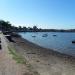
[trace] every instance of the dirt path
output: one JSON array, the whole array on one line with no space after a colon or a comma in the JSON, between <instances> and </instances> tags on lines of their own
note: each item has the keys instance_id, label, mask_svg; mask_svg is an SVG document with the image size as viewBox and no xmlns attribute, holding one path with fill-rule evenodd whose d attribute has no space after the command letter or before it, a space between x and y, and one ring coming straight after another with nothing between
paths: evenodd
<instances>
[{"instance_id":1,"label":"dirt path","mask_svg":"<svg viewBox=\"0 0 75 75\"><path fill-rule=\"evenodd\" d=\"M11 55L9 53L7 45L8 45L5 39L7 39L2 35L4 34L0 34L1 41L2 49L0 51L0 75L24 75L25 69L25 67L20 64L17 64L15 60L13 60Z\"/></svg>"}]
</instances>

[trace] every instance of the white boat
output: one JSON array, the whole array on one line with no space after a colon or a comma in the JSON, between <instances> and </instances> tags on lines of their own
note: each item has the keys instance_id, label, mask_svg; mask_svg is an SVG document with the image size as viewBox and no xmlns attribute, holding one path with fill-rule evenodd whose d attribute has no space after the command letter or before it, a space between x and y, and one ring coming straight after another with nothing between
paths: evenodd
<instances>
[{"instance_id":1,"label":"white boat","mask_svg":"<svg viewBox=\"0 0 75 75\"><path fill-rule=\"evenodd\" d=\"M47 34L43 34L42 37L47 37L49 35Z\"/></svg>"},{"instance_id":2,"label":"white boat","mask_svg":"<svg viewBox=\"0 0 75 75\"><path fill-rule=\"evenodd\" d=\"M32 35L32 37L37 37L34 35Z\"/></svg>"}]
</instances>

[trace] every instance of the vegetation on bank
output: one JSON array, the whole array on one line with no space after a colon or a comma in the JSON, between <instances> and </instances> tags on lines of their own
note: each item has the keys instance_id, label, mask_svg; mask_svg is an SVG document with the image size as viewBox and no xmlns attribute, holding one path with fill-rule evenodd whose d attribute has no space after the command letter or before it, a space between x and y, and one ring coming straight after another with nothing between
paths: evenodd
<instances>
[{"instance_id":1,"label":"vegetation on bank","mask_svg":"<svg viewBox=\"0 0 75 75\"><path fill-rule=\"evenodd\" d=\"M21 56L13 49L9 47L8 47L10 55L11 53L13 57L13 59L15 59L17 63L26 64L26 63L25 59Z\"/></svg>"},{"instance_id":2,"label":"vegetation on bank","mask_svg":"<svg viewBox=\"0 0 75 75\"><path fill-rule=\"evenodd\" d=\"M33 69L33 67L27 62L28 61L24 59L26 58L24 58L17 53L14 48L12 48L8 46L9 53L12 54L13 59L16 60L17 63L24 64L28 67L28 69L31 74L29 75L39 75L39 73ZM26 72L25 75L27 74Z\"/></svg>"},{"instance_id":3,"label":"vegetation on bank","mask_svg":"<svg viewBox=\"0 0 75 75\"><path fill-rule=\"evenodd\" d=\"M59 29L60 30L56 29L44 29L38 28L35 24L33 27L29 27L23 26L25 27L20 26L18 27L14 26L8 21L0 20L0 30L4 32L8 32L6 31L13 32L75 32L75 29L67 29L69 30Z\"/></svg>"}]
</instances>

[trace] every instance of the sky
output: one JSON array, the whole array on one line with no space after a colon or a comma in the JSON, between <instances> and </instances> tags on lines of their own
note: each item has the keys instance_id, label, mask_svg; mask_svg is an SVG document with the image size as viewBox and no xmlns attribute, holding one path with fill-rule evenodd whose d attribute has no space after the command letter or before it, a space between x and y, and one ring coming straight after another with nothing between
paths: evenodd
<instances>
[{"instance_id":1,"label":"sky","mask_svg":"<svg viewBox=\"0 0 75 75\"><path fill-rule=\"evenodd\" d=\"M7 21L11 21L9 22L13 24L12 25L18 26L22 25L20 26L33 27L35 24L38 28L42 28L55 29L74 29L75 27L75 0L0 0L0 19Z\"/></svg>"}]
</instances>

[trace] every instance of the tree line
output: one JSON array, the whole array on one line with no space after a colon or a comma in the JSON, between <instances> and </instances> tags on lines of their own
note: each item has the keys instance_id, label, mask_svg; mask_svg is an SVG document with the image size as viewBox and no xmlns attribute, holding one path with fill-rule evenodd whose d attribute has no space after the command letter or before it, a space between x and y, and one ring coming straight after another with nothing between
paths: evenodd
<instances>
[{"instance_id":1,"label":"tree line","mask_svg":"<svg viewBox=\"0 0 75 75\"><path fill-rule=\"evenodd\" d=\"M20 26L17 26L19 27L14 26L8 21L0 20L0 30L3 31L13 31L17 32L24 31L39 31L41 29L37 28L38 27L34 25L33 27L29 27L23 26L24 27Z\"/></svg>"},{"instance_id":2,"label":"tree line","mask_svg":"<svg viewBox=\"0 0 75 75\"><path fill-rule=\"evenodd\" d=\"M5 31L18 32L75 32L75 29L67 29L69 30L61 29L57 30L59 29L44 29L38 28L35 24L33 27L29 27L23 26L25 27L19 26L17 27L12 25L9 21L0 20L0 30L5 32Z\"/></svg>"}]
</instances>

